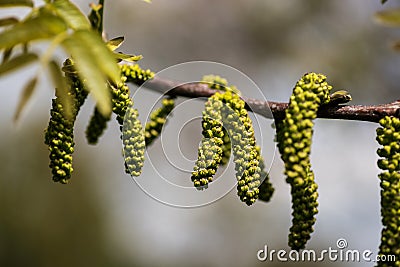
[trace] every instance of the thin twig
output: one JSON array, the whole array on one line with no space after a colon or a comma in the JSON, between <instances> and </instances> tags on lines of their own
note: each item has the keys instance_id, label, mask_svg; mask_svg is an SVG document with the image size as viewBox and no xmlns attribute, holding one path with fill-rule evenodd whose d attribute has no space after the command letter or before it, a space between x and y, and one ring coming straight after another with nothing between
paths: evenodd
<instances>
[{"instance_id":1,"label":"thin twig","mask_svg":"<svg viewBox=\"0 0 400 267\"><path fill-rule=\"evenodd\" d=\"M385 116L392 116L400 118L400 100L396 101L388 104L370 105L337 105L333 106L329 105L325 105L320 108L317 115L318 118L350 120L377 122ZM149 89L154 90L160 93L172 96L180 96L192 98L207 98L217 92L217 90L211 89L205 84L196 82L188 83L181 83L156 77L155 78L145 83L144 86ZM267 118L284 119L284 112L288 105L288 103L265 101L245 97L241 97L246 103L248 111L256 113Z\"/></svg>"}]
</instances>

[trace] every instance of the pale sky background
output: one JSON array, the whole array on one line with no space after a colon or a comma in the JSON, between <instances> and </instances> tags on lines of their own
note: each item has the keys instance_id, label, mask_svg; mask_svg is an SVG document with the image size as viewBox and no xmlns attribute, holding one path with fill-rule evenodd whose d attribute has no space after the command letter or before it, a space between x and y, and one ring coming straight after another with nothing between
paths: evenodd
<instances>
[{"instance_id":1,"label":"pale sky background","mask_svg":"<svg viewBox=\"0 0 400 267\"><path fill-rule=\"evenodd\" d=\"M84 135L85 128L93 108L93 100L89 100L81 110L75 129L74 173L69 185L61 185L52 183L47 149L43 143L43 129L47 126L53 88L43 73L36 93L16 126L12 121L18 98L26 80L36 73L37 65L0 79L0 171L0 209L2 214L0 222L0 263L21 267L25 260L36 266L87 266L170 266L274 266L274 263L259 263L255 254L266 245L272 249L287 249L287 236L291 221L290 189L284 180L282 163L274 148L271 120L256 116L260 125L256 130L257 140L263 144L263 154L268 165L272 163L270 174L275 191L270 203L257 203L250 208L239 201L235 189L225 197L207 206L194 209L184 209L164 205L145 194L132 179L124 173L119 130L114 118L108 125L108 130L97 146L87 145ZM372 17L375 12L398 5L398 1L390 1L382 7L379 0L319 1L301 1L275 0L271 1L239 0L174 1L156 0L150 5L138 0L107 1L105 27L109 38L125 35L125 42L120 50L126 53L142 54L144 58L140 64L157 72L178 64L193 61L212 61L228 65L247 75L259 88L266 100L287 101L295 83L304 73L312 71L324 73L336 90L346 89L353 95L353 104L386 103L398 99L400 79L399 72L400 54L390 49L390 42L400 38L399 30L376 24ZM306 248L320 250L336 247L337 238L346 238L349 249L378 251L381 230L378 174L374 123L317 119L311 159L319 189L319 211L314 233ZM182 98L162 137L150 147L141 179L153 190L167 199L182 203L187 194L177 195L153 182L162 177L183 185L190 184L190 173L176 170L170 163L188 169L196 156L201 135L200 120L203 102ZM134 100L143 120L159 95L131 86L132 91L137 93ZM187 71L187 80L199 78L213 68L193 68L181 65L163 73L182 81L182 72ZM370 263L331 263L325 262L308 266L375 266ZM240 88L245 96L259 97L260 92L252 86ZM234 173L232 164L221 178L234 183ZM77 1L87 12L89 1ZM228 80L242 82L233 72ZM65 56L60 50L57 56L61 62ZM22 12L9 8L6 12Z\"/></svg>"}]
</instances>

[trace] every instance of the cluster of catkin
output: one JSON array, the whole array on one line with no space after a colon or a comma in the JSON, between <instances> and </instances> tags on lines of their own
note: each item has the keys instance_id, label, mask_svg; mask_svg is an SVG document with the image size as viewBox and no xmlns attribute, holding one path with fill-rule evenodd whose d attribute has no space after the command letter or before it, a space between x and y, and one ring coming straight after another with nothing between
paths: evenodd
<instances>
[{"instance_id":1,"label":"cluster of catkin","mask_svg":"<svg viewBox=\"0 0 400 267\"><path fill-rule=\"evenodd\" d=\"M269 201L274 191L264 164L260 148L256 143L253 126L240 92L235 86L229 85L226 79L213 75L203 76L202 82L219 91L207 99L202 116L202 139L198 149L198 156L191 177L194 186L200 190L208 188L219 167L228 163L232 153L235 166L237 185L237 193L241 201L251 206L257 199ZM330 95L332 87L328 84L324 75L315 73L307 73L296 83L283 119L275 120L277 146L284 164L286 180L291 187L292 203L292 225L289 232L289 246L295 250L303 249L310 238L318 209L318 191L310 161L310 155L313 131L313 122L321 105L329 104L336 105L351 101L351 96L345 91L339 91ZM159 108L152 112L144 128L138 118L138 111L133 107L133 103L127 83L142 84L155 76L150 70L144 70L135 65L120 65L121 77L119 84L108 86L112 97L112 110L120 126L125 162L125 171L132 176L140 176L143 165L145 149L160 135L169 115L174 109L175 101L174 97L164 97ZM377 152L380 157L378 167L384 171L379 174L381 189L381 210L383 227L379 255L394 255L400 259L400 172L400 119L393 117L386 117L380 120L376 139L381 146ZM88 94L84 84L74 70L73 61L69 59L64 62L64 68L70 70L64 74L68 89L67 96L61 96L56 89L56 97L52 101L51 116L48 127L45 132L45 140L50 152L50 166L54 181L67 184L73 170L72 159L74 148L73 130L76 117ZM111 116L103 116L96 106L86 130L87 142L95 145L106 128ZM70 117L66 115L61 97L69 97L72 104ZM400 266L400 261L391 264L381 261L377 266Z\"/></svg>"},{"instance_id":2,"label":"cluster of catkin","mask_svg":"<svg viewBox=\"0 0 400 267\"><path fill-rule=\"evenodd\" d=\"M148 80L153 78L154 73L149 70L143 70L136 64L132 65L120 65L121 73L121 78L118 84L113 86L110 83L109 88L112 99L112 111L116 115L116 119L120 125L121 135L124 150L125 166L127 173L133 176L140 175L144 159L145 146L150 144L158 135L166 121L166 118L173 108L174 104L174 100L170 98L165 98L162 102L162 106L150 115L150 120L143 128L141 123L138 118L138 112L133 106L133 101L130 95L130 90L127 83L141 84ZM74 69L74 65L73 60L69 59L64 62L64 69L69 69L65 73L65 77L68 88L68 95L71 99L72 107L72 117L67 117L61 100L56 89L56 96L52 101L52 107L50 113L50 120L47 128L45 131L45 144L47 144L50 152L50 166L54 181L63 183L67 183L71 176L73 170L72 161L72 155L74 151L74 138L73 134L74 124L80 108L83 105L88 94L84 84L79 77ZM96 106L86 130L86 136L89 144L96 144L103 133L107 126L107 122L111 119L111 114L107 116L102 115Z\"/></svg>"}]
</instances>

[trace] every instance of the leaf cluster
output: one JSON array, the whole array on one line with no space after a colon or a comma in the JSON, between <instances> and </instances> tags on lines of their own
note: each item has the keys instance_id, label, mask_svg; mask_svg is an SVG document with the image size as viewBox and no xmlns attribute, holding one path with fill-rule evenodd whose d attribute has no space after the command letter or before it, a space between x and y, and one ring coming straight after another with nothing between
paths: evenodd
<instances>
[{"instance_id":1,"label":"leaf cluster","mask_svg":"<svg viewBox=\"0 0 400 267\"><path fill-rule=\"evenodd\" d=\"M105 116L111 114L111 97L107 83L116 84L120 78L120 70L117 64L117 60L134 61L140 60L141 56L127 55L120 53L113 52L122 42L121 38L114 39L107 43L101 37L102 24L96 24L93 20L94 16L102 22L102 4L92 6L92 11L89 18L75 5L69 0L47 0L42 6L34 7L33 1L2 0L0 4L0 8L12 6L30 8L30 12L22 19L12 16L0 18L0 26L2 30L0 34L0 49L3 53L3 58L0 67L0 76L34 62L39 62L39 71L28 83L24 89L14 119L18 119L21 112L35 90L40 71L48 69L56 88L63 94L68 91L56 61L53 57L55 50L60 46L74 61L74 67L80 79L85 81L85 89L90 92L96 101L99 112ZM50 44L42 56L30 50L32 44L39 41L46 41ZM71 117L71 103L64 101L66 115Z\"/></svg>"}]
</instances>

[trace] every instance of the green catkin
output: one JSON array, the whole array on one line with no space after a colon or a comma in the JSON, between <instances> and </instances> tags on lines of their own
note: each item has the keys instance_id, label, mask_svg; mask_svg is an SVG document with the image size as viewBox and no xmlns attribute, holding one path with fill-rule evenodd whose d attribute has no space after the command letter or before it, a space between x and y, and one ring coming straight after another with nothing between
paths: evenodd
<instances>
[{"instance_id":1,"label":"green catkin","mask_svg":"<svg viewBox=\"0 0 400 267\"><path fill-rule=\"evenodd\" d=\"M64 109L58 94L58 90L56 90L56 98L52 100L52 107L50 113L50 118L48 126L45 132L45 144L47 144L50 152L50 162L49 167L52 169L53 181L66 184L70 178L73 171L72 160L72 155L74 151L73 129L76 117L87 96L87 92L84 88L83 84L74 72L67 73L66 71L65 76L69 91L68 96L72 98L72 118L67 119L64 115ZM72 60L68 59L64 62L64 66L73 69L73 64Z\"/></svg>"},{"instance_id":2,"label":"green catkin","mask_svg":"<svg viewBox=\"0 0 400 267\"><path fill-rule=\"evenodd\" d=\"M217 169L220 164L226 164L229 160L231 149L231 143L228 135L222 124L221 109L223 104L220 98L220 94L215 94L208 99L208 100L205 104L205 109L203 112L202 129L203 138L198 150L198 157L192 175L191 179L195 187L201 190L208 187L208 183L212 181ZM228 85L227 80L219 76L211 75L207 75L202 78L202 82L207 84L211 89L226 90Z\"/></svg>"},{"instance_id":3,"label":"green catkin","mask_svg":"<svg viewBox=\"0 0 400 267\"><path fill-rule=\"evenodd\" d=\"M240 96L230 91L226 91L224 94L216 93L215 95L223 101L224 105L222 109L222 117L223 125L231 138L236 174L238 195L242 201L249 205L253 204L258 198L261 174L260 161L260 155L257 151L252 123L247 111L245 108L245 102L240 97Z\"/></svg>"},{"instance_id":4,"label":"green catkin","mask_svg":"<svg viewBox=\"0 0 400 267\"><path fill-rule=\"evenodd\" d=\"M120 129L122 133L121 138L123 142L123 147L125 162L125 171L132 176L139 176L144 162L145 144L145 137L143 129L138 117L138 113L136 109L133 109L133 102L130 96L130 88L126 85L127 77L122 75L121 80L117 86L112 89L112 110L117 116L117 120L120 125Z\"/></svg>"},{"instance_id":5,"label":"green catkin","mask_svg":"<svg viewBox=\"0 0 400 267\"><path fill-rule=\"evenodd\" d=\"M98 143L98 140L103 133L107 126L107 122L111 119L111 113L106 117L100 113L100 112L96 106L94 110L94 111L89 123L85 132L88 143L94 145Z\"/></svg>"},{"instance_id":6,"label":"green catkin","mask_svg":"<svg viewBox=\"0 0 400 267\"><path fill-rule=\"evenodd\" d=\"M75 119L81 107L84 103L88 95L88 91L85 89L84 84L78 76L74 68L74 64L72 60L73 59L67 59L64 63L63 65L63 69L68 69L73 71L71 72L65 72L65 76L67 81L67 83L71 88L71 93L75 98Z\"/></svg>"},{"instance_id":7,"label":"green catkin","mask_svg":"<svg viewBox=\"0 0 400 267\"><path fill-rule=\"evenodd\" d=\"M303 249L312 232L318 205L317 199L318 195L317 190L317 185L314 180L314 175L310 167L310 150L313 131L313 124L312 120L316 118L319 106L329 102L329 92L332 88L327 84L325 75L313 73L307 73L297 83L293 91L288 107L285 112L285 116L284 120L276 123L278 147L283 161L285 165L285 170L286 180L291 186L293 217L289 237L289 245L292 249L297 250Z\"/></svg>"},{"instance_id":8,"label":"green catkin","mask_svg":"<svg viewBox=\"0 0 400 267\"><path fill-rule=\"evenodd\" d=\"M381 146L377 151L377 154L382 158L378 160L378 167L384 171L378 175L380 180L381 192L381 212L383 228L381 234L381 243L379 249L379 255L384 256L393 255L397 258L395 262L383 261L378 262L377 266L383 267L396 266L400 266L400 218L399 214L400 208L400 167L399 163L400 157L400 119L398 118L386 116L379 121L380 127L376 129L377 135L376 139Z\"/></svg>"},{"instance_id":9,"label":"green catkin","mask_svg":"<svg viewBox=\"0 0 400 267\"><path fill-rule=\"evenodd\" d=\"M117 115L117 119L120 125L122 125L126 108L132 104L130 97L130 91L128 87L125 83L129 82L137 84L141 84L150 79L154 77L154 73L149 70L142 70L138 64L128 65L124 65L120 65L121 75L123 82L120 86L122 87L116 90L112 90L113 98L113 112ZM98 110L96 106L86 131L86 135L87 139L90 144L96 144L99 138L104 131L111 116L104 117ZM151 140L147 140L151 143L156 136ZM170 106L170 102L168 102L168 109ZM158 123L162 120L160 119L157 123Z\"/></svg>"},{"instance_id":10,"label":"green catkin","mask_svg":"<svg viewBox=\"0 0 400 267\"><path fill-rule=\"evenodd\" d=\"M72 154L74 151L73 131L74 121L65 118L63 114L63 107L58 98L52 99L52 108L49 115L51 116L48 127L45 133L45 144L47 144L50 152L50 162L49 167L52 169L53 181L66 184L70 178L73 171L72 162Z\"/></svg>"},{"instance_id":11,"label":"green catkin","mask_svg":"<svg viewBox=\"0 0 400 267\"><path fill-rule=\"evenodd\" d=\"M201 82L208 85L211 89L226 91L226 87L228 87L228 83L226 79L221 77L217 75L204 75Z\"/></svg>"},{"instance_id":12,"label":"green catkin","mask_svg":"<svg viewBox=\"0 0 400 267\"><path fill-rule=\"evenodd\" d=\"M141 69L139 65L137 64L130 65L124 64L125 65L120 65L121 72L121 76L122 75L126 77L126 82L131 83L133 83L139 85L143 84L144 82L153 78L155 73L148 69L146 70Z\"/></svg>"},{"instance_id":13,"label":"green catkin","mask_svg":"<svg viewBox=\"0 0 400 267\"><path fill-rule=\"evenodd\" d=\"M217 75L204 75L201 82L208 85L211 89L214 89L224 91L231 91L235 93L236 94L241 95L241 93L235 86L229 85L226 79L221 77Z\"/></svg>"},{"instance_id":14,"label":"green catkin","mask_svg":"<svg viewBox=\"0 0 400 267\"><path fill-rule=\"evenodd\" d=\"M126 85L127 79L127 77L122 75L120 83L111 91L112 93L112 109L113 113L117 115L117 120L120 125L123 125L126 112L129 107L133 106L133 102L131 98L130 97L130 90L128 86Z\"/></svg>"},{"instance_id":15,"label":"green catkin","mask_svg":"<svg viewBox=\"0 0 400 267\"><path fill-rule=\"evenodd\" d=\"M226 79L221 77L217 75L204 75L201 82L208 85L211 89L221 90L222 91L226 91L230 90L240 95L239 91L236 87L232 86L229 87ZM221 164L226 165L229 161L231 154L231 141L229 136L224 127L223 130L223 139L222 152L223 150Z\"/></svg>"},{"instance_id":16,"label":"green catkin","mask_svg":"<svg viewBox=\"0 0 400 267\"><path fill-rule=\"evenodd\" d=\"M218 167L221 162L223 152L221 147L223 144L223 136L221 110L223 104L216 95L211 96L205 104L205 109L203 112L203 118L202 122L203 132L202 130L203 138L198 150L198 158L195 164L191 179L197 189L201 190L208 187L208 183L212 181Z\"/></svg>"},{"instance_id":17,"label":"green catkin","mask_svg":"<svg viewBox=\"0 0 400 267\"><path fill-rule=\"evenodd\" d=\"M218 92L211 96L206 104L208 106L203 114L203 139L199 149L198 158L192 177L196 187L206 188L207 184L212 181L212 176L214 175L219 164L226 164L229 160L231 153L231 149L233 151L236 174L238 195L242 201L249 205L253 204L258 198L261 175L268 177L260 168L260 162L261 158L259 148L256 147L252 123L245 108L245 103L240 97L240 92L235 86L229 86L226 80L218 76L209 75L203 77L202 82L208 84L210 88L222 91L222 93ZM269 199L273 191L271 184L270 185L267 178L263 187L265 199ZM209 114L211 111L216 113L215 118L217 118L215 124L210 123L205 126L205 114ZM218 108L212 107L213 100L223 104L218 104ZM205 163L207 159L206 155L208 151L208 164ZM213 125L216 129L209 128L209 125Z\"/></svg>"},{"instance_id":18,"label":"green catkin","mask_svg":"<svg viewBox=\"0 0 400 267\"><path fill-rule=\"evenodd\" d=\"M223 128L223 139L222 137L223 143L221 147L222 149L222 156L221 165L225 165L228 163L231 156L231 143L229 135L225 128Z\"/></svg>"},{"instance_id":19,"label":"green catkin","mask_svg":"<svg viewBox=\"0 0 400 267\"><path fill-rule=\"evenodd\" d=\"M260 158L259 159L259 166L261 170L260 174L261 178L260 179L262 182L260 186L259 187L259 200L266 201L264 202L269 202L271 198L274 191L274 189L272 185L269 180L269 176L268 172L266 172L263 158L261 155L261 148L258 146L256 146L256 149Z\"/></svg>"},{"instance_id":20,"label":"green catkin","mask_svg":"<svg viewBox=\"0 0 400 267\"><path fill-rule=\"evenodd\" d=\"M164 126L167 121L167 118L173 109L175 105L175 101L173 98L167 97L162 100L162 106L154 111L150 114L150 121L147 122L145 126L145 142L147 146L151 144L160 134L163 126Z\"/></svg>"},{"instance_id":21,"label":"green catkin","mask_svg":"<svg viewBox=\"0 0 400 267\"><path fill-rule=\"evenodd\" d=\"M145 143L144 131L140 122L138 118L138 111L132 108L128 108L125 118L124 124L122 127L122 137L124 153L125 163L125 168L126 172L132 176L139 176L141 173L144 161L144 156L146 144Z\"/></svg>"}]
</instances>

